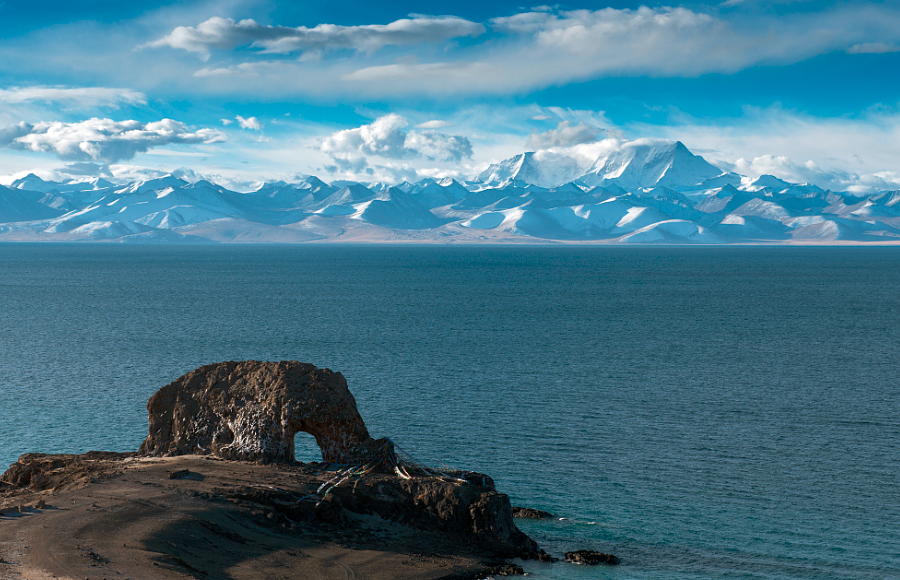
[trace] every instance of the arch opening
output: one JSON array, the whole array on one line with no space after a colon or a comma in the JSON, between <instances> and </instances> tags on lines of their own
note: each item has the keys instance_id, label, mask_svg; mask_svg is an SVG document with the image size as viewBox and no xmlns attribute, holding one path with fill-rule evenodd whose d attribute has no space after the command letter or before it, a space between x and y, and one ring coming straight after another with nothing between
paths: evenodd
<instances>
[{"instance_id":1,"label":"arch opening","mask_svg":"<svg viewBox=\"0 0 900 580\"><path fill-rule=\"evenodd\" d=\"M294 436L294 460L303 463L322 462L322 452L314 436L304 431L297 431Z\"/></svg>"}]
</instances>

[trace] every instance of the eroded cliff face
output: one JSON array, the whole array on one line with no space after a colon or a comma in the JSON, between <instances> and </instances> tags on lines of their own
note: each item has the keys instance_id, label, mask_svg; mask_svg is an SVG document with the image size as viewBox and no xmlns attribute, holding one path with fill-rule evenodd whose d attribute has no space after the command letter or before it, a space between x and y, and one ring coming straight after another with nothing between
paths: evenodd
<instances>
[{"instance_id":1,"label":"eroded cliff face","mask_svg":"<svg viewBox=\"0 0 900 580\"><path fill-rule=\"evenodd\" d=\"M231 361L204 366L183 376L162 388L149 399L148 406L150 427L148 437L140 447L139 454L157 456L196 454L211 454L221 458L266 463L294 461L294 435L300 430L315 436L324 461L352 463L364 460L384 446L370 437L343 376L339 373L295 361L269 362L251 361L235 362Z\"/></svg>"}]
</instances>

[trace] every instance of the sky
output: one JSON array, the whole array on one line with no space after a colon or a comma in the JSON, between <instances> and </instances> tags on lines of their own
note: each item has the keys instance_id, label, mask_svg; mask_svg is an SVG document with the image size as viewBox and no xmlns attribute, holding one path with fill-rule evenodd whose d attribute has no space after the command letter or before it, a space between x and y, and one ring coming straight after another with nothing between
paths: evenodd
<instances>
[{"instance_id":1,"label":"sky","mask_svg":"<svg viewBox=\"0 0 900 580\"><path fill-rule=\"evenodd\" d=\"M412 181L431 176L469 178L493 163L528 150L588 155L599 147L639 139L675 139L722 169L753 177L763 173L840 190L865 191L900 188L900 2L741 0L686 4L615 1L532 6L503 1L403 2L281 2L250 0L197 2L0 0L0 184L31 172L55 180L100 176L119 181L176 173L246 189L257 181L294 180L313 174L325 180Z\"/></svg>"}]
</instances>

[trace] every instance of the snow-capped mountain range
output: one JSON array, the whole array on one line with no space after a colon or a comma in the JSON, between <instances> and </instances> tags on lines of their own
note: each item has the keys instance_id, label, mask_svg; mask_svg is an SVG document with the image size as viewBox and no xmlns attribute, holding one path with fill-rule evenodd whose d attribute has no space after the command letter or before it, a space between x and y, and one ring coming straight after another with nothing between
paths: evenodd
<instances>
[{"instance_id":1,"label":"snow-capped mountain range","mask_svg":"<svg viewBox=\"0 0 900 580\"><path fill-rule=\"evenodd\" d=\"M240 193L206 181L189 182L172 175L144 181L116 184L100 178L62 183L46 181L32 174L0 187L0 241L60 241L293 243L310 242L475 242L730 243L807 243L845 241L900 244L900 190L861 195L824 190L812 184L792 184L767 174L753 179L725 172L690 152L680 141L634 141L608 151L586 166L583 160L551 152L524 153L493 165L468 182L430 178L396 185L336 182L331 185L313 176L294 183L267 183L255 191Z\"/></svg>"}]
</instances>

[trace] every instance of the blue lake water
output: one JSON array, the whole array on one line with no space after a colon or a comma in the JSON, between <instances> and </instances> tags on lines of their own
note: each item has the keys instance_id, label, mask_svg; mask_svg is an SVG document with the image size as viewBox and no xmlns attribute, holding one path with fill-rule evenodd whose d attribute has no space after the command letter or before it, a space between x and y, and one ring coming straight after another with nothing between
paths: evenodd
<instances>
[{"instance_id":1,"label":"blue lake water","mask_svg":"<svg viewBox=\"0 0 900 580\"><path fill-rule=\"evenodd\" d=\"M158 388L201 364L235 359L295 359L342 371L373 436L389 436L413 456L489 473L516 504L549 510L567 520L519 523L550 553L586 547L618 554L624 563L617 567L528 564L534 578L835 579L900 579L900 248L862 248L278 247L142 247L79 245L0 245L0 464L10 464L21 453L136 449L147 432L146 400ZM309 440L300 440L298 459L313 459Z\"/></svg>"}]
</instances>

